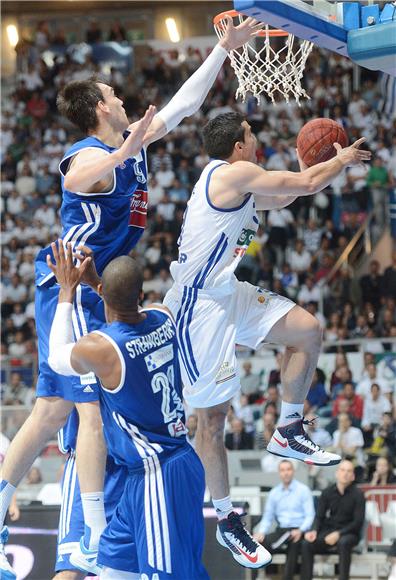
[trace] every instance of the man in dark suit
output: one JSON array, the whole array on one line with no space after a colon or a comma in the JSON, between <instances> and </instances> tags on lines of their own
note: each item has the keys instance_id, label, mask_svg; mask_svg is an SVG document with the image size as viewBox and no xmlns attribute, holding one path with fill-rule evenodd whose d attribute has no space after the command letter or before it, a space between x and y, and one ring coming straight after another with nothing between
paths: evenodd
<instances>
[{"instance_id":1,"label":"man in dark suit","mask_svg":"<svg viewBox=\"0 0 396 580\"><path fill-rule=\"evenodd\" d=\"M234 418L231 423L231 427L232 431L226 434L225 439L225 445L227 449L232 450L244 450L253 449L254 442L253 437L251 433L247 433L244 428L244 422L240 419Z\"/></svg>"},{"instance_id":2,"label":"man in dark suit","mask_svg":"<svg viewBox=\"0 0 396 580\"><path fill-rule=\"evenodd\" d=\"M325 489L319 499L317 513L311 531L305 533L302 550L301 580L312 580L314 555L316 553L323 554L335 548L339 555L339 580L349 580L349 573L351 561L352 548L358 544L364 524L365 506L365 499L362 492L354 483L354 467L351 461L344 460L339 464L336 474L336 483Z\"/></svg>"}]
</instances>

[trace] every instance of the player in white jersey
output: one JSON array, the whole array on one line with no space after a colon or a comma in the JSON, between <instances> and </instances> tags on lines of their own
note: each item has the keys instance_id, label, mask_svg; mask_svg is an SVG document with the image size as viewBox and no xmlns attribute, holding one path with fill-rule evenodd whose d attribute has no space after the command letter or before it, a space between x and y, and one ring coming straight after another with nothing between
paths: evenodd
<instances>
[{"instance_id":1,"label":"player in white jersey","mask_svg":"<svg viewBox=\"0 0 396 580\"><path fill-rule=\"evenodd\" d=\"M185 398L189 406L196 408L198 413L197 450L206 469L206 478L219 518L217 540L231 550L235 559L244 566L255 567L270 562L270 556L244 529L230 502L226 455L223 440L225 418L231 400L240 387L235 351L235 342L255 349L263 342L282 344L286 349L281 371L283 398L278 427L267 448L272 453L301 460L309 464L330 465L339 463L340 457L322 450L309 439L304 430L303 404L317 364L322 338L319 322L306 311L289 300L268 291L237 280L234 272L256 232L259 222L255 211L282 208L293 202L298 196L311 195L322 190L347 166L359 165L370 158L371 153L358 149L364 138L344 149L336 143L337 155L331 160L307 169L300 160L301 172L276 171L268 172L256 165L256 141L247 122L237 113L226 113L211 120L204 129L204 144L211 161L203 171L188 203L179 240L179 259L170 265L174 283L164 300L176 318L181 355Z\"/></svg>"}]
</instances>

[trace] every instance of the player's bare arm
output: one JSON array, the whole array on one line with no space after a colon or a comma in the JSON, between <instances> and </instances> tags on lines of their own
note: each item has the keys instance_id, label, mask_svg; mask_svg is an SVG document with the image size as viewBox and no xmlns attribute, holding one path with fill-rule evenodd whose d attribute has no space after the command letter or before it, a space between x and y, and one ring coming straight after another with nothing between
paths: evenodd
<instances>
[{"instance_id":1,"label":"player's bare arm","mask_svg":"<svg viewBox=\"0 0 396 580\"><path fill-rule=\"evenodd\" d=\"M252 18L248 18L242 23L237 26L233 25L232 18L228 16L225 35L217 44L212 52L198 69L182 86L167 105L155 116L150 126L144 141L146 146L164 136L178 125L182 120L198 111L212 86L230 50L241 47L262 28L262 24Z\"/></svg>"},{"instance_id":2,"label":"player's bare arm","mask_svg":"<svg viewBox=\"0 0 396 580\"><path fill-rule=\"evenodd\" d=\"M77 154L71 162L65 177L65 188L74 192L92 193L105 192L111 189L113 182L113 170L127 159L138 154L142 147L145 136L154 117L156 110L154 106L150 105L141 119L135 123L129 126L130 134L116 151L110 154L98 148L94 149L86 149Z\"/></svg>"},{"instance_id":3,"label":"player's bare arm","mask_svg":"<svg viewBox=\"0 0 396 580\"><path fill-rule=\"evenodd\" d=\"M246 161L239 161L219 167L213 174L209 188L209 194L212 202L218 207L225 208L238 206L249 193L254 193L256 202L260 202L260 209L268 209L264 201L267 196L273 197L275 191L280 195L289 195L297 197L315 194L329 185L335 177L347 167L359 165L371 159L371 152L359 149L360 145L365 142L365 138L361 138L348 147L343 148L338 144L333 144L337 151L336 156L330 160L316 165L301 172L279 171L267 171L252 162Z\"/></svg>"},{"instance_id":4,"label":"player's bare arm","mask_svg":"<svg viewBox=\"0 0 396 580\"><path fill-rule=\"evenodd\" d=\"M117 387L121 379L121 365L116 351L109 341L98 334L91 333L74 342L72 322L72 306L77 286L79 285L92 260L91 256L86 256L80 262L80 267L75 267L73 260L72 245L68 243L65 251L62 241L58 239L58 243L52 243L51 247L55 261L54 265L48 255L47 262L61 287L58 302L58 307L50 333L50 342L49 363L52 368L61 374L68 375L82 375L93 371L100 379L106 388L113 389Z\"/></svg>"}]
</instances>

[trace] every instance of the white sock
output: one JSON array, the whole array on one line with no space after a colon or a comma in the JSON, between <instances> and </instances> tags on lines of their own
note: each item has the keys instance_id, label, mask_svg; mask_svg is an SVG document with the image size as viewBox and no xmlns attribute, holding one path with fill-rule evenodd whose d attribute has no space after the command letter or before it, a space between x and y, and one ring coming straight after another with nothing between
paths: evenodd
<instances>
[{"instance_id":1,"label":"white sock","mask_svg":"<svg viewBox=\"0 0 396 580\"><path fill-rule=\"evenodd\" d=\"M4 525L4 521L12 498L17 488L5 480L1 480L0 483L0 532Z\"/></svg>"},{"instance_id":2,"label":"white sock","mask_svg":"<svg viewBox=\"0 0 396 580\"><path fill-rule=\"evenodd\" d=\"M303 412L304 404L299 404L289 403L282 400L281 407L281 411L278 423L281 426L287 425L296 421L303 418Z\"/></svg>"},{"instance_id":3,"label":"white sock","mask_svg":"<svg viewBox=\"0 0 396 580\"><path fill-rule=\"evenodd\" d=\"M82 504L84 517L84 543L85 547L91 550L98 550L100 536L107 525L104 508L104 492L92 492L90 493L81 493Z\"/></svg>"},{"instance_id":4,"label":"white sock","mask_svg":"<svg viewBox=\"0 0 396 580\"><path fill-rule=\"evenodd\" d=\"M222 519L227 518L228 516L233 510L232 501L231 503L230 495L226 497L221 499L212 499L212 502L216 510L216 514L219 520Z\"/></svg>"}]
</instances>

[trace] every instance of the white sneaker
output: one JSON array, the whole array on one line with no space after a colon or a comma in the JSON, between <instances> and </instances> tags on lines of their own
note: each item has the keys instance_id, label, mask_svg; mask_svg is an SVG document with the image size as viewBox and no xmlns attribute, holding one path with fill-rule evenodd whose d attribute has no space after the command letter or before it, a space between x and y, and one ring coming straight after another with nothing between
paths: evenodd
<instances>
[{"instance_id":1,"label":"white sneaker","mask_svg":"<svg viewBox=\"0 0 396 580\"><path fill-rule=\"evenodd\" d=\"M91 550L87 549L84 545L83 536L80 540L78 548L73 551L70 555L69 560L72 565L76 568L84 572L89 572L95 575L100 576L101 571L103 567L97 563L98 551Z\"/></svg>"},{"instance_id":2,"label":"white sneaker","mask_svg":"<svg viewBox=\"0 0 396 580\"><path fill-rule=\"evenodd\" d=\"M0 580L16 580L16 574L12 568L6 556L4 548L6 543L8 539L9 533L7 526L3 526L3 527L0 533Z\"/></svg>"},{"instance_id":3,"label":"white sneaker","mask_svg":"<svg viewBox=\"0 0 396 580\"><path fill-rule=\"evenodd\" d=\"M267 451L275 455L287 458L297 459L310 465L327 466L338 464L341 460L340 456L323 450L311 440L305 431L303 425L311 422L302 418L285 426L277 427L267 447Z\"/></svg>"},{"instance_id":4,"label":"white sneaker","mask_svg":"<svg viewBox=\"0 0 396 580\"><path fill-rule=\"evenodd\" d=\"M235 560L244 567L251 568L259 568L265 566L271 562L272 558L271 554L260 544L255 540L245 528L244 524L241 520L241 516L235 512L231 512L228 517L223 519L218 522L216 534L216 538L219 543L230 550Z\"/></svg>"}]
</instances>

